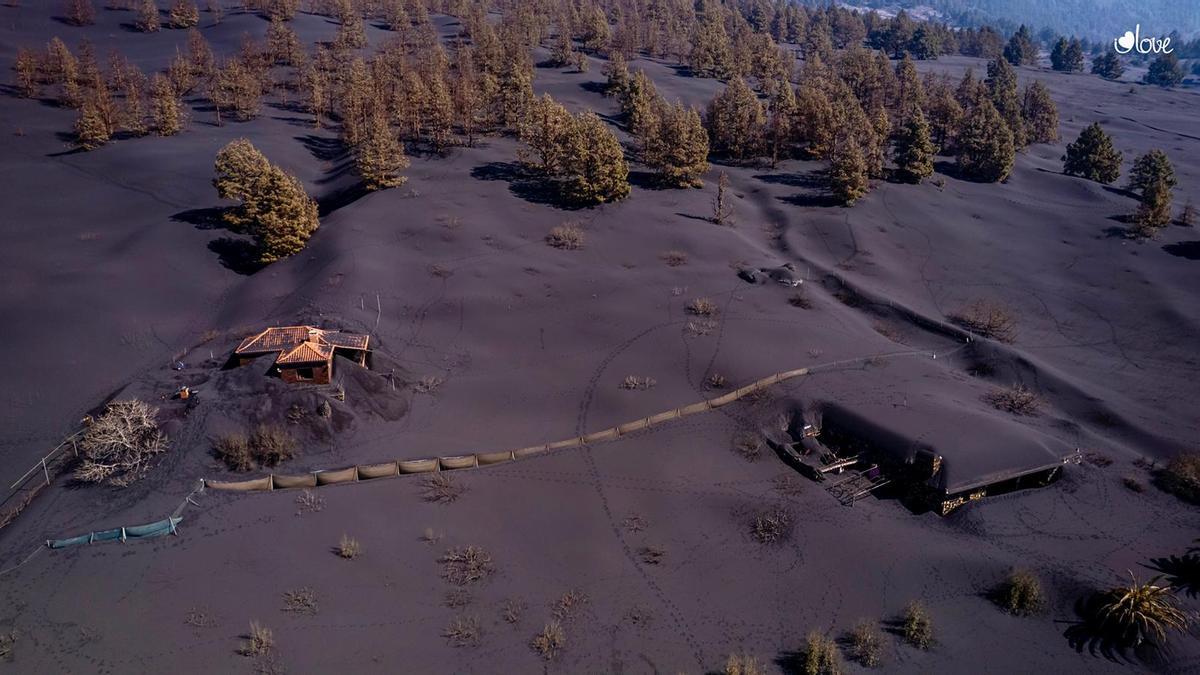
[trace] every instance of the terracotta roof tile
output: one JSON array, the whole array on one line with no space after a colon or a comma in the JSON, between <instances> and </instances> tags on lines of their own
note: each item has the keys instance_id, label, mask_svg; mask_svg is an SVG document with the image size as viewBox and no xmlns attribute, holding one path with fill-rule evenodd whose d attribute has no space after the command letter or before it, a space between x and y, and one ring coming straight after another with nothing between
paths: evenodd
<instances>
[{"instance_id":1,"label":"terracotta roof tile","mask_svg":"<svg viewBox=\"0 0 1200 675\"><path fill-rule=\"evenodd\" d=\"M309 341L300 344L289 350L281 352L275 363L279 364L291 364L321 362L326 361L332 356L333 346Z\"/></svg>"}]
</instances>

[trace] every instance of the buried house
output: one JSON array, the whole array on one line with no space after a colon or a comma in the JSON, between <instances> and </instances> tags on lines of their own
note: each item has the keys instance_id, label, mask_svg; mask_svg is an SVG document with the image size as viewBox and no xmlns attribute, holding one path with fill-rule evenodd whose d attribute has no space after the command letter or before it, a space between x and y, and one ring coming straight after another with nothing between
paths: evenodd
<instances>
[{"instance_id":1,"label":"buried house","mask_svg":"<svg viewBox=\"0 0 1200 675\"><path fill-rule=\"evenodd\" d=\"M283 380L290 383L307 382L326 384L331 382L334 356L342 355L365 367L370 336L316 328L311 326L270 327L257 334L245 338L234 351L233 360L239 367L267 353L278 353L273 368Z\"/></svg>"}]
</instances>

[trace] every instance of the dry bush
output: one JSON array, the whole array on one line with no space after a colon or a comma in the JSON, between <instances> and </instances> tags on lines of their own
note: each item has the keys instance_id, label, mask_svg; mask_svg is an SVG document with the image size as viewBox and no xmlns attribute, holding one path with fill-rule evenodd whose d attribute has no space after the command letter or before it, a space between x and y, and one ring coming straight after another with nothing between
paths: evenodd
<instances>
[{"instance_id":1,"label":"dry bush","mask_svg":"<svg viewBox=\"0 0 1200 675\"><path fill-rule=\"evenodd\" d=\"M742 654L730 654L727 660L723 671L724 675L765 675L766 671L764 665L755 657L744 653Z\"/></svg>"},{"instance_id":2,"label":"dry bush","mask_svg":"<svg viewBox=\"0 0 1200 675\"><path fill-rule=\"evenodd\" d=\"M256 621L250 621L250 630L243 645L238 652L245 656L263 656L269 654L273 649L275 645L272 630L262 625Z\"/></svg>"},{"instance_id":3,"label":"dry bush","mask_svg":"<svg viewBox=\"0 0 1200 675\"><path fill-rule=\"evenodd\" d=\"M1012 614L1020 616L1027 616L1039 613L1045 608L1045 597L1041 583L1037 576L1027 570L1018 569L1013 571L998 590L997 597L998 602L1003 609Z\"/></svg>"},{"instance_id":4,"label":"dry bush","mask_svg":"<svg viewBox=\"0 0 1200 675\"><path fill-rule=\"evenodd\" d=\"M685 327L688 333L694 336L702 336L711 334L718 327L718 322L710 319L689 321Z\"/></svg>"},{"instance_id":5,"label":"dry bush","mask_svg":"<svg viewBox=\"0 0 1200 675\"><path fill-rule=\"evenodd\" d=\"M919 601L913 601L906 607L903 617L901 629L903 638L910 644L921 649L929 649L932 645L934 640L932 619L923 604Z\"/></svg>"},{"instance_id":6,"label":"dry bush","mask_svg":"<svg viewBox=\"0 0 1200 675\"><path fill-rule=\"evenodd\" d=\"M301 587L301 588L285 591L283 595L284 606L283 611L310 615L316 615L318 612L318 603L316 591L309 587Z\"/></svg>"},{"instance_id":7,"label":"dry bush","mask_svg":"<svg viewBox=\"0 0 1200 675\"><path fill-rule=\"evenodd\" d=\"M809 309L813 306L811 300L808 295L803 286L801 286L789 296L788 303L794 307L802 309Z\"/></svg>"},{"instance_id":8,"label":"dry bush","mask_svg":"<svg viewBox=\"0 0 1200 675\"><path fill-rule=\"evenodd\" d=\"M414 390L418 393L427 394L433 394L444 382L444 378L437 376L424 376L413 385Z\"/></svg>"},{"instance_id":9,"label":"dry bush","mask_svg":"<svg viewBox=\"0 0 1200 675\"><path fill-rule=\"evenodd\" d=\"M552 228L545 238L548 245L555 248L567 250L576 250L582 248L584 241L584 233L582 229L578 224L572 222L568 222Z\"/></svg>"},{"instance_id":10,"label":"dry bush","mask_svg":"<svg viewBox=\"0 0 1200 675\"><path fill-rule=\"evenodd\" d=\"M634 514L623 519L622 525L626 531L633 533L639 532L645 529L647 525L646 521L641 515Z\"/></svg>"},{"instance_id":11,"label":"dry bush","mask_svg":"<svg viewBox=\"0 0 1200 675\"><path fill-rule=\"evenodd\" d=\"M666 554L666 550L657 546L646 546L639 549L638 554L640 559L644 564L657 566L661 564Z\"/></svg>"},{"instance_id":12,"label":"dry bush","mask_svg":"<svg viewBox=\"0 0 1200 675\"><path fill-rule=\"evenodd\" d=\"M231 470L241 472L250 471L256 466L250 448L249 438L244 434L233 433L218 438L214 444L214 455Z\"/></svg>"},{"instance_id":13,"label":"dry bush","mask_svg":"<svg viewBox=\"0 0 1200 675\"><path fill-rule=\"evenodd\" d=\"M258 425L253 431L250 437L251 451L256 461L263 466L273 467L293 458L296 442L287 431L280 427L272 425Z\"/></svg>"},{"instance_id":14,"label":"dry bush","mask_svg":"<svg viewBox=\"0 0 1200 675\"><path fill-rule=\"evenodd\" d=\"M814 631L806 636L805 656L802 671L805 675L841 675L841 660L835 642L818 632Z\"/></svg>"},{"instance_id":15,"label":"dry bush","mask_svg":"<svg viewBox=\"0 0 1200 675\"><path fill-rule=\"evenodd\" d=\"M1007 343L1013 342L1017 335L1017 322L1013 311L1005 305L997 302L982 300L976 300L949 317L968 330L979 335Z\"/></svg>"},{"instance_id":16,"label":"dry bush","mask_svg":"<svg viewBox=\"0 0 1200 675\"><path fill-rule=\"evenodd\" d=\"M313 490L309 489L305 489L297 497L295 501L298 506L296 515L302 515L306 513L314 513L319 512L324 508L325 500Z\"/></svg>"},{"instance_id":17,"label":"dry bush","mask_svg":"<svg viewBox=\"0 0 1200 675\"><path fill-rule=\"evenodd\" d=\"M1161 489L1185 501L1195 504L1200 504L1200 453L1181 453L1172 458L1162 470L1155 472L1155 483Z\"/></svg>"},{"instance_id":18,"label":"dry bush","mask_svg":"<svg viewBox=\"0 0 1200 675\"><path fill-rule=\"evenodd\" d=\"M579 589L571 589L566 592L551 605L553 617L558 621L568 623L574 620L582 609L589 601L588 596Z\"/></svg>"},{"instance_id":19,"label":"dry bush","mask_svg":"<svg viewBox=\"0 0 1200 675\"><path fill-rule=\"evenodd\" d=\"M1098 452L1091 451L1083 453L1082 457L1083 461L1094 467L1101 468L1105 468L1113 464L1114 460L1110 457Z\"/></svg>"},{"instance_id":20,"label":"dry bush","mask_svg":"<svg viewBox=\"0 0 1200 675\"><path fill-rule=\"evenodd\" d=\"M432 527L426 527L422 533L421 540L429 544L435 543L441 540L443 535L437 532Z\"/></svg>"},{"instance_id":21,"label":"dry bush","mask_svg":"<svg viewBox=\"0 0 1200 675\"><path fill-rule=\"evenodd\" d=\"M215 626L217 623L216 619L208 613L199 609L194 608L185 613L184 623L195 628L207 628Z\"/></svg>"},{"instance_id":22,"label":"dry bush","mask_svg":"<svg viewBox=\"0 0 1200 675\"><path fill-rule=\"evenodd\" d=\"M625 619L632 625L640 628L644 628L648 626L653 622L654 616L651 610L645 606L640 604L632 606L625 615Z\"/></svg>"},{"instance_id":23,"label":"dry bush","mask_svg":"<svg viewBox=\"0 0 1200 675\"><path fill-rule=\"evenodd\" d=\"M535 635L531 642L531 647L544 659L548 661L556 657L565 644L565 633L559 621L551 621L546 623L542 631Z\"/></svg>"},{"instance_id":24,"label":"dry bush","mask_svg":"<svg viewBox=\"0 0 1200 675\"><path fill-rule=\"evenodd\" d=\"M17 639L17 634L14 629L6 633L0 634L0 660L11 661L14 659L14 650Z\"/></svg>"},{"instance_id":25,"label":"dry bush","mask_svg":"<svg viewBox=\"0 0 1200 675\"><path fill-rule=\"evenodd\" d=\"M878 628L874 621L864 619L858 622L852 630L848 639L850 657L865 667L872 668L878 666L881 661L882 637Z\"/></svg>"},{"instance_id":26,"label":"dry bush","mask_svg":"<svg viewBox=\"0 0 1200 675\"><path fill-rule=\"evenodd\" d=\"M656 386L656 379L642 376L626 375L619 388L627 390L647 390Z\"/></svg>"},{"instance_id":27,"label":"dry bush","mask_svg":"<svg viewBox=\"0 0 1200 675\"><path fill-rule=\"evenodd\" d=\"M509 598L505 600L501 609L501 617L507 623L512 624L516 624L520 622L525 608L525 604L518 600Z\"/></svg>"},{"instance_id":28,"label":"dry bush","mask_svg":"<svg viewBox=\"0 0 1200 675\"><path fill-rule=\"evenodd\" d=\"M705 380L704 385L706 389L722 389L728 386L728 382L726 377L718 373L713 373Z\"/></svg>"},{"instance_id":29,"label":"dry bush","mask_svg":"<svg viewBox=\"0 0 1200 675\"><path fill-rule=\"evenodd\" d=\"M1145 490L1145 485L1135 477L1131 476L1126 476L1122 478L1122 484L1128 489L1137 493L1143 493Z\"/></svg>"},{"instance_id":30,"label":"dry bush","mask_svg":"<svg viewBox=\"0 0 1200 675\"><path fill-rule=\"evenodd\" d=\"M84 433L80 447L82 461L74 473L78 480L97 483L104 482L119 486L125 486L140 478L149 470L152 459L168 449L168 439L159 429L156 421L157 409L139 400L132 399L110 403L102 414L92 422Z\"/></svg>"},{"instance_id":31,"label":"dry bush","mask_svg":"<svg viewBox=\"0 0 1200 675\"><path fill-rule=\"evenodd\" d=\"M1190 623L1189 615L1179 608L1172 588L1168 585L1157 585L1163 577L1155 576L1142 585L1130 572L1131 585L1114 588L1099 594L1094 599L1099 630L1106 636L1122 645L1137 645L1147 642L1160 645L1165 642L1168 631L1186 632Z\"/></svg>"},{"instance_id":32,"label":"dry bush","mask_svg":"<svg viewBox=\"0 0 1200 675\"><path fill-rule=\"evenodd\" d=\"M660 254L659 257L664 263L671 267L676 267L684 265L688 262L688 254L682 251L676 250L669 250Z\"/></svg>"},{"instance_id":33,"label":"dry bush","mask_svg":"<svg viewBox=\"0 0 1200 675\"><path fill-rule=\"evenodd\" d=\"M466 485L456 480L450 474L439 471L433 473L425 478L422 487L422 497L425 501L446 504L452 503L460 498L467 490Z\"/></svg>"},{"instance_id":34,"label":"dry bush","mask_svg":"<svg viewBox=\"0 0 1200 675\"><path fill-rule=\"evenodd\" d=\"M761 458L762 454L763 442L759 434L752 432L743 431L735 434L732 440L732 447L737 454L747 461L752 462L756 461Z\"/></svg>"},{"instance_id":35,"label":"dry bush","mask_svg":"<svg viewBox=\"0 0 1200 675\"><path fill-rule=\"evenodd\" d=\"M985 401L997 409L1019 415L1031 416L1038 414L1041 404L1041 400L1039 396L1022 384L1018 384L1011 387L1002 389L998 388L984 395Z\"/></svg>"},{"instance_id":36,"label":"dry bush","mask_svg":"<svg viewBox=\"0 0 1200 675\"><path fill-rule=\"evenodd\" d=\"M439 560L442 565L442 576L451 583L461 586L465 586L485 579L494 572L494 565L491 555L485 550L478 546L470 545L463 547L454 547L447 550Z\"/></svg>"},{"instance_id":37,"label":"dry bush","mask_svg":"<svg viewBox=\"0 0 1200 675\"><path fill-rule=\"evenodd\" d=\"M358 540L347 535L343 534L341 539L336 549L336 553L343 559L352 560L356 559L362 552L361 546Z\"/></svg>"},{"instance_id":38,"label":"dry bush","mask_svg":"<svg viewBox=\"0 0 1200 675\"><path fill-rule=\"evenodd\" d=\"M474 615L462 615L452 619L444 630L442 634L447 640L449 644L455 647L464 647L477 645L480 639L481 631L480 619Z\"/></svg>"},{"instance_id":39,"label":"dry bush","mask_svg":"<svg viewBox=\"0 0 1200 675\"><path fill-rule=\"evenodd\" d=\"M754 539L763 544L771 544L783 542L791 536L793 521L791 513L779 506L755 515L752 519L750 525L750 532Z\"/></svg>"},{"instance_id":40,"label":"dry bush","mask_svg":"<svg viewBox=\"0 0 1200 675\"><path fill-rule=\"evenodd\" d=\"M718 311L718 306L714 301L706 297L699 297L693 299L686 305L685 310L689 313L698 316L710 317L716 315Z\"/></svg>"}]
</instances>

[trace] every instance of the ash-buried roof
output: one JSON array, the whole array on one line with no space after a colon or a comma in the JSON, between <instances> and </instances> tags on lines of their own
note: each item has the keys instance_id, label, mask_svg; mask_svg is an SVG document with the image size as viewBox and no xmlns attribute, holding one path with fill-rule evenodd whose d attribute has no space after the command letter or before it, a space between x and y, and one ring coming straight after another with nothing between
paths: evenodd
<instances>
[{"instance_id":1,"label":"ash-buried roof","mask_svg":"<svg viewBox=\"0 0 1200 675\"><path fill-rule=\"evenodd\" d=\"M236 355L258 355L273 352L280 352L275 363L286 365L327 361L332 356L334 349L339 348L358 350L367 350L370 336L323 329L310 326L291 326L289 327L271 327L257 334L245 338L235 351Z\"/></svg>"}]
</instances>

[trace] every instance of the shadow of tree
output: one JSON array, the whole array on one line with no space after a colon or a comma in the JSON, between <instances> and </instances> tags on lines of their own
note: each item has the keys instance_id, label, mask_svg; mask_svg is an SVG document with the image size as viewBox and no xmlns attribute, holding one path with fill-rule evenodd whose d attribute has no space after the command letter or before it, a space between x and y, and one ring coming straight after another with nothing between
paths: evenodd
<instances>
[{"instance_id":1,"label":"shadow of tree","mask_svg":"<svg viewBox=\"0 0 1200 675\"><path fill-rule=\"evenodd\" d=\"M330 162L345 158L349 153L349 149L342 140L335 138L328 138L310 134L308 135L295 137L315 158L321 161Z\"/></svg>"},{"instance_id":2,"label":"shadow of tree","mask_svg":"<svg viewBox=\"0 0 1200 675\"><path fill-rule=\"evenodd\" d=\"M247 239L232 237L221 237L212 241L208 245L209 250L217 254L218 258L223 266L239 274L250 275L266 266L259 259L259 251L255 243Z\"/></svg>"},{"instance_id":3,"label":"shadow of tree","mask_svg":"<svg viewBox=\"0 0 1200 675\"><path fill-rule=\"evenodd\" d=\"M577 210L589 206L574 202L568 198L559 182L530 170L516 162L492 162L472 168L471 176L477 180L492 181L503 181L508 183L510 192L515 196L531 203L547 205L566 210Z\"/></svg>"},{"instance_id":4,"label":"shadow of tree","mask_svg":"<svg viewBox=\"0 0 1200 675\"><path fill-rule=\"evenodd\" d=\"M1186 241L1162 246L1164 251L1174 256L1181 257L1190 260L1200 260L1200 241Z\"/></svg>"},{"instance_id":5,"label":"shadow of tree","mask_svg":"<svg viewBox=\"0 0 1200 675\"><path fill-rule=\"evenodd\" d=\"M172 215L171 219L178 222L182 222L194 225L199 230L230 229L222 217L226 209L222 207L210 207L187 210Z\"/></svg>"},{"instance_id":6,"label":"shadow of tree","mask_svg":"<svg viewBox=\"0 0 1200 675\"><path fill-rule=\"evenodd\" d=\"M1148 567L1166 575L1168 581L1172 586L1190 597L1200 596L1200 552L1190 552L1181 556L1173 556L1152 559Z\"/></svg>"},{"instance_id":7,"label":"shadow of tree","mask_svg":"<svg viewBox=\"0 0 1200 675\"><path fill-rule=\"evenodd\" d=\"M1065 629L1063 634L1072 648L1081 654L1085 651L1094 656L1102 657L1115 663L1152 665L1162 663L1166 652L1164 648L1154 643L1145 641L1137 643L1113 630L1112 626L1106 623L1101 612L1104 601L1104 592L1094 591L1085 595L1075 602L1074 609L1077 618Z\"/></svg>"}]
</instances>

